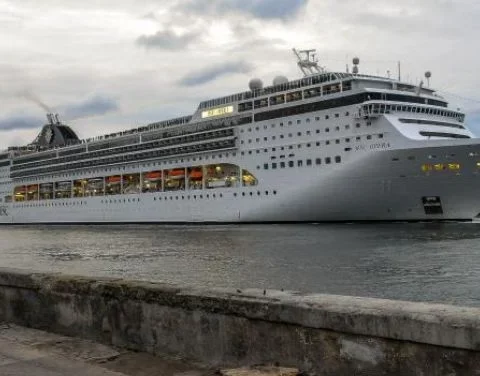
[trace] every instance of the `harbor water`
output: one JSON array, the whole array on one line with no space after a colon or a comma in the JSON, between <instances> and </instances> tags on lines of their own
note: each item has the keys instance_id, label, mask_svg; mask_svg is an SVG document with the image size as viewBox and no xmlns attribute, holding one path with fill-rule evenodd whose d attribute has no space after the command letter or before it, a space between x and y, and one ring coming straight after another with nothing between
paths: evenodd
<instances>
[{"instance_id":1,"label":"harbor water","mask_svg":"<svg viewBox=\"0 0 480 376\"><path fill-rule=\"evenodd\" d=\"M141 280L150 280L206 287L223 287L297 290L307 292L362 296L476 306L480 306L480 224L466 223L387 223L383 224L314 224L292 225L187 225L23 226L0 226L0 266L95 276L109 276Z\"/></svg>"}]
</instances>

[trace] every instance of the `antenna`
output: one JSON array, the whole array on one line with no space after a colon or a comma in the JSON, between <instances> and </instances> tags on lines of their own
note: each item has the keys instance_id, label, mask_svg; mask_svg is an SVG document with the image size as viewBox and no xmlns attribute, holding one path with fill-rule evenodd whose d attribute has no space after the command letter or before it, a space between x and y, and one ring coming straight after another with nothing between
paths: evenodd
<instances>
[{"instance_id":1,"label":"antenna","mask_svg":"<svg viewBox=\"0 0 480 376\"><path fill-rule=\"evenodd\" d=\"M398 61L398 81L401 81L401 63L402 62Z\"/></svg>"},{"instance_id":2,"label":"antenna","mask_svg":"<svg viewBox=\"0 0 480 376\"><path fill-rule=\"evenodd\" d=\"M297 50L294 48L292 49L298 60L297 64L300 69L305 76L320 74L325 72L325 68L318 66L318 61L316 57L316 49L302 50Z\"/></svg>"},{"instance_id":3,"label":"antenna","mask_svg":"<svg viewBox=\"0 0 480 376\"><path fill-rule=\"evenodd\" d=\"M430 87L430 79L432 75L433 74L429 71L425 72L425 77L427 80L427 87Z\"/></svg>"}]
</instances>

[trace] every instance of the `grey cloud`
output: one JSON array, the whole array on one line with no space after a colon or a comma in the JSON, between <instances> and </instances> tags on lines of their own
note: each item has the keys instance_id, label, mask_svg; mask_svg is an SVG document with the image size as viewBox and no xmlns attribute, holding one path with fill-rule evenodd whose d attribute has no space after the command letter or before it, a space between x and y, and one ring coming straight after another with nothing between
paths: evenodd
<instances>
[{"instance_id":1,"label":"grey cloud","mask_svg":"<svg viewBox=\"0 0 480 376\"><path fill-rule=\"evenodd\" d=\"M194 72L190 73L179 80L179 84L183 86L194 86L201 85L214 80L219 77L228 74L243 73L247 73L252 71L253 67L249 64L245 62L239 61L241 62L229 62Z\"/></svg>"},{"instance_id":2,"label":"grey cloud","mask_svg":"<svg viewBox=\"0 0 480 376\"><path fill-rule=\"evenodd\" d=\"M39 128L46 121L33 116L24 115L26 116L18 115L15 115L1 119L0 120L0 131L6 131L24 129L32 129Z\"/></svg>"},{"instance_id":3,"label":"grey cloud","mask_svg":"<svg viewBox=\"0 0 480 376\"><path fill-rule=\"evenodd\" d=\"M71 119L75 119L92 116L98 115L102 115L118 110L118 106L115 100L111 98L105 97L100 95L96 95L96 96L89 98L82 102L74 104L67 105L61 108L61 112L66 118Z\"/></svg>"},{"instance_id":4,"label":"grey cloud","mask_svg":"<svg viewBox=\"0 0 480 376\"><path fill-rule=\"evenodd\" d=\"M300 10L307 5L309 0L185 0L180 3L180 8L185 11L204 14L207 13L219 13L221 14L230 12L241 11L251 14L256 18L265 19L286 19L295 17Z\"/></svg>"},{"instance_id":5,"label":"grey cloud","mask_svg":"<svg viewBox=\"0 0 480 376\"><path fill-rule=\"evenodd\" d=\"M258 18L267 19L274 19L276 18L285 19L294 17L308 2L308 0L231 0L232 6L233 8L246 10Z\"/></svg>"},{"instance_id":6,"label":"grey cloud","mask_svg":"<svg viewBox=\"0 0 480 376\"><path fill-rule=\"evenodd\" d=\"M182 35L178 35L169 30L159 31L152 35L142 35L137 39L136 43L147 48L156 48L172 50L176 50L181 49L185 47L198 38L198 35L193 33L189 33Z\"/></svg>"}]
</instances>

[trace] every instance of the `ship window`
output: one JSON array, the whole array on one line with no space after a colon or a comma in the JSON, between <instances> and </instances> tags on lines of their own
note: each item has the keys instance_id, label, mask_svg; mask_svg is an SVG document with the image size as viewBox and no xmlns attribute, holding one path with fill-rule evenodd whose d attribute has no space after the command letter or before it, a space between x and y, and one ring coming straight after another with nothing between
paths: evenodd
<instances>
[{"instance_id":1,"label":"ship window","mask_svg":"<svg viewBox=\"0 0 480 376\"><path fill-rule=\"evenodd\" d=\"M269 166L267 162L265 165L264 163L264 169L267 170L268 170L268 166Z\"/></svg>"},{"instance_id":2,"label":"ship window","mask_svg":"<svg viewBox=\"0 0 480 376\"><path fill-rule=\"evenodd\" d=\"M338 131L340 131L340 127L338 126L336 126L335 130Z\"/></svg>"},{"instance_id":3,"label":"ship window","mask_svg":"<svg viewBox=\"0 0 480 376\"><path fill-rule=\"evenodd\" d=\"M372 136L371 135L367 135L367 140L371 140L372 138Z\"/></svg>"},{"instance_id":4,"label":"ship window","mask_svg":"<svg viewBox=\"0 0 480 376\"><path fill-rule=\"evenodd\" d=\"M301 124L301 120L297 120L297 124Z\"/></svg>"},{"instance_id":5,"label":"ship window","mask_svg":"<svg viewBox=\"0 0 480 376\"><path fill-rule=\"evenodd\" d=\"M317 128L316 133L319 134L320 132L319 128L318 130Z\"/></svg>"},{"instance_id":6,"label":"ship window","mask_svg":"<svg viewBox=\"0 0 480 376\"><path fill-rule=\"evenodd\" d=\"M306 161L306 165L308 166L312 166L312 160L311 159L307 159Z\"/></svg>"},{"instance_id":7,"label":"ship window","mask_svg":"<svg viewBox=\"0 0 480 376\"><path fill-rule=\"evenodd\" d=\"M330 130L331 129L327 128L326 127L325 132L329 132Z\"/></svg>"},{"instance_id":8,"label":"ship window","mask_svg":"<svg viewBox=\"0 0 480 376\"><path fill-rule=\"evenodd\" d=\"M331 162L331 158L330 157L326 157L325 159L325 163L328 164L332 163Z\"/></svg>"},{"instance_id":9,"label":"ship window","mask_svg":"<svg viewBox=\"0 0 480 376\"><path fill-rule=\"evenodd\" d=\"M325 143L327 144L325 145L329 145L330 143L330 141L328 139Z\"/></svg>"},{"instance_id":10,"label":"ship window","mask_svg":"<svg viewBox=\"0 0 480 376\"><path fill-rule=\"evenodd\" d=\"M321 158L316 158L316 159L315 162L316 160L316 165L321 165Z\"/></svg>"},{"instance_id":11,"label":"ship window","mask_svg":"<svg viewBox=\"0 0 480 376\"><path fill-rule=\"evenodd\" d=\"M301 132L297 132L297 136L301 136L303 134Z\"/></svg>"},{"instance_id":12,"label":"ship window","mask_svg":"<svg viewBox=\"0 0 480 376\"><path fill-rule=\"evenodd\" d=\"M285 168L285 162L280 162L280 168Z\"/></svg>"},{"instance_id":13,"label":"ship window","mask_svg":"<svg viewBox=\"0 0 480 376\"><path fill-rule=\"evenodd\" d=\"M264 137L264 141L267 141L269 139L266 137Z\"/></svg>"},{"instance_id":14,"label":"ship window","mask_svg":"<svg viewBox=\"0 0 480 376\"><path fill-rule=\"evenodd\" d=\"M298 160L297 163L298 167L302 167L303 165L303 161L302 160Z\"/></svg>"},{"instance_id":15,"label":"ship window","mask_svg":"<svg viewBox=\"0 0 480 376\"><path fill-rule=\"evenodd\" d=\"M350 138L346 138L345 141L347 143L351 142L350 141Z\"/></svg>"},{"instance_id":16,"label":"ship window","mask_svg":"<svg viewBox=\"0 0 480 376\"><path fill-rule=\"evenodd\" d=\"M288 121L288 125L292 125L292 121Z\"/></svg>"},{"instance_id":17,"label":"ship window","mask_svg":"<svg viewBox=\"0 0 480 376\"><path fill-rule=\"evenodd\" d=\"M320 117L315 117L315 120L318 121L320 120Z\"/></svg>"},{"instance_id":18,"label":"ship window","mask_svg":"<svg viewBox=\"0 0 480 376\"><path fill-rule=\"evenodd\" d=\"M329 119L329 115L325 115L325 119L328 120Z\"/></svg>"},{"instance_id":19,"label":"ship window","mask_svg":"<svg viewBox=\"0 0 480 376\"><path fill-rule=\"evenodd\" d=\"M349 116L351 114L347 111L345 114L345 116Z\"/></svg>"},{"instance_id":20,"label":"ship window","mask_svg":"<svg viewBox=\"0 0 480 376\"><path fill-rule=\"evenodd\" d=\"M345 125L345 129L347 130L350 129L350 125Z\"/></svg>"},{"instance_id":21,"label":"ship window","mask_svg":"<svg viewBox=\"0 0 480 376\"><path fill-rule=\"evenodd\" d=\"M340 156L336 156L335 158L335 162L337 163L341 163L341 157Z\"/></svg>"},{"instance_id":22,"label":"ship window","mask_svg":"<svg viewBox=\"0 0 480 376\"><path fill-rule=\"evenodd\" d=\"M346 148L343 150L347 152L353 150L350 148Z\"/></svg>"},{"instance_id":23,"label":"ship window","mask_svg":"<svg viewBox=\"0 0 480 376\"><path fill-rule=\"evenodd\" d=\"M360 141L361 139L360 135L359 137L358 135L356 138L356 141Z\"/></svg>"},{"instance_id":24,"label":"ship window","mask_svg":"<svg viewBox=\"0 0 480 376\"><path fill-rule=\"evenodd\" d=\"M337 114L336 112L335 117L338 118L339 116L338 112Z\"/></svg>"},{"instance_id":25,"label":"ship window","mask_svg":"<svg viewBox=\"0 0 480 376\"><path fill-rule=\"evenodd\" d=\"M316 143L316 146L320 146L320 142L318 140Z\"/></svg>"},{"instance_id":26,"label":"ship window","mask_svg":"<svg viewBox=\"0 0 480 376\"><path fill-rule=\"evenodd\" d=\"M360 123L356 123L356 128L360 128Z\"/></svg>"},{"instance_id":27,"label":"ship window","mask_svg":"<svg viewBox=\"0 0 480 376\"><path fill-rule=\"evenodd\" d=\"M272 163L272 169L276 169L277 167L277 163Z\"/></svg>"},{"instance_id":28,"label":"ship window","mask_svg":"<svg viewBox=\"0 0 480 376\"><path fill-rule=\"evenodd\" d=\"M294 162L293 161L289 161L288 164L289 167L294 167Z\"/></svg>"},{"instance_id":29,"label":"ship window","mask_svg":"<svg viewBox=\"0 0 480 376\"><path fill-rule=\"evenodd\" d=\"M340 140L338 139L334 141L336 142L334 143L339 144L340 142Z\"/></svg>"},{"instance_id":30,"label":"ship window","mask_svg":"<svg viewBox=\"0 0 480 376\"><path fill-rule=\"evenodd\" d=\"M380 138L383 138L383 134L379 134L378 137L378 138L382 139Z\"/></svg>"},{"instance_id":31,"label":"ship window","mask_svg":"<svg viewBox=\"0 0 480 376\"><path fill-rule=\"evenodd\" d=\"M307 123L310 123L310 119L308 117L306 120Z\"/></svg>"}]
</instances>

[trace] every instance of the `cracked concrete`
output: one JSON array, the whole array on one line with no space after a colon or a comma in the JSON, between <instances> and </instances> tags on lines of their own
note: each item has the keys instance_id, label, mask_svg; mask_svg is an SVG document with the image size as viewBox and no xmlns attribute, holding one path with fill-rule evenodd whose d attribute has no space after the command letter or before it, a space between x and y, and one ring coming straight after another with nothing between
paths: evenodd
<instances>
[{"instance_id":1,"label":"cracked concrete","mask_svg":"<svg viewBox=\"0 0 480 376\"><path fill-rule=\"evenodd\" d=\"M14 325L0 323L0 376L58 376L62 375L75 376L204 376L214 375L213 371L196 364L192 364L178 358L158 357L149 354L124 351L90 341L58 335L38 330L26 328Z\"/></svg>"}]
</instances>

